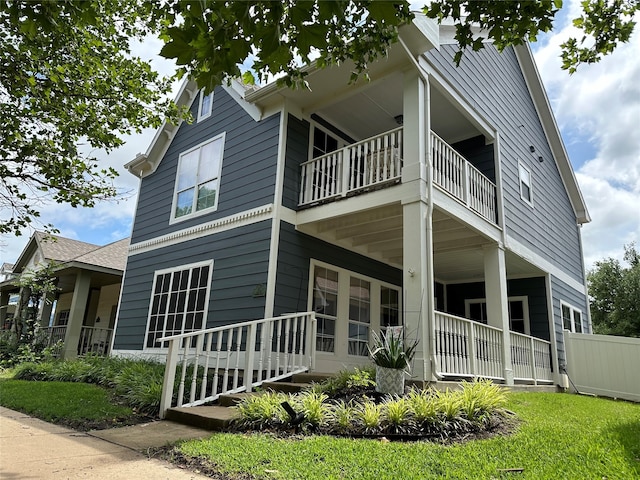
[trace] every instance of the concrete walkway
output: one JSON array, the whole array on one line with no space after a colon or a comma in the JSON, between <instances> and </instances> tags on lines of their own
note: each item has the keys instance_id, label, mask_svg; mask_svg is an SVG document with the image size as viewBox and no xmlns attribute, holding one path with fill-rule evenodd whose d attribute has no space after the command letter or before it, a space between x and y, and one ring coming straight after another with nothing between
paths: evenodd
<instances>
[{"instance_id":1,"label":"concrete walkway","mask_svg":"<svg viewBox=\"0 0 640 480\"><path fill-rule=\"evenodd\" d=\"M84 433L52 424L0 406L0 479L6 480L23 479L115 479L191 480L208 478L179 468L164 461L147 457L144 453L148 448L167 445L182 439L209 437L213 432L164 421L122 428Z\"/></svg>"}]
</instances>

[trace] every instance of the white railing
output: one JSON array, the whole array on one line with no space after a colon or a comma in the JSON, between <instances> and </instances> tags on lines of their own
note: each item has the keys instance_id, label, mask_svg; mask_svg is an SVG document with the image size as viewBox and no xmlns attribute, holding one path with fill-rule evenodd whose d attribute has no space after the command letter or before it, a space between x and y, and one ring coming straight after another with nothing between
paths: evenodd
<instances>
[{"instance_id":1,"label":"white railing","mask_svg":"<svg viewBox=\"0 0 640 480\"><path fill-rule=\"evenodd\" d=\"M183 407L199 405L216 400L222 394L249 391L267 381L275 381L297 373L312 370L315 359L316 327L315 312L306 312L240 323L161 338L169 343L159 415L164 419L165 411L173 406Z\"/></svg>"},{"instance_id":2,"label":"white railing","mask_svg":"<svg viewBox=\"0 0 640 480\"><path fill-rule=\"evenodd\" d=\"M535 384L542 382L546 383L553 382L551 367L551 344L547 341L515 332L510 332L511 354L512 366L515 380L524 381L531 381Z\"/></svg>"},{"instance_id":3,"label":"white railing","mask_svg":"<svg viewBox=\"0 0 640 480\"><path fill-rule=\"evenodd\" d=\"M435 311L435 328L436 354L439 374L445 376L468 377L482 377L496 379L503 379L503 351L502 330L467 319Z\"/></svg>"},{"instance_id":4,"label":"white railing","mask_svg":"<svg viewBox=\"0 0 640 480\"><path fill-rule=\"evenodd\" d=\"M432 156L434 183L443 189L468 207L493 223L497 222L496 201L496 185L492 182L436 134L431 131Z\"/></svg>"},{"instance_id":5,"label":"white railing","mask_svg":"<svg viewBox=\"0 0 640 480\"><path fill-rule=\"evenodd\" d=\"M306 205L328 200L396 181L400 178L402 165L402 126L395 129L356 143L301 164L301 187L299 205Z\"/></svg>"},{"instance_id":6,"label":"white railing","mask_svg":"<svg viewBox=\"0 0 640 480\"><path fill-rule=\"evenodd\" d=\"M113 329L107 328L101 328L93 326L83 326L80 333L78 355L83 355L87 353L96 353L100 355L107 355L111 341Z\"/></svg>"}]
</instances>

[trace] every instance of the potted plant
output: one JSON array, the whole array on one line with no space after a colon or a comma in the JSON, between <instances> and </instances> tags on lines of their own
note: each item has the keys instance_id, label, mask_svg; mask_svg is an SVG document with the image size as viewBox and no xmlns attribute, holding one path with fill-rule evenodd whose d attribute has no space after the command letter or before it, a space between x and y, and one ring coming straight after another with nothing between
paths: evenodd
<instances>
[{"instance_id":1,"label":"potted plant","mask_svg":"<svg viewBox=\"0 0 640 480\"><path fill-rule=\"evenodd\" d=\"M375 331L373 334L373 346L369 348L369 353L376 367L376 391L382 393L404 395L405 374L410 370L410 363L414 357L417 346L417 340L406 346L401 332L390 329L385 333L378 335Z\"/></svg>"}]
</instances>

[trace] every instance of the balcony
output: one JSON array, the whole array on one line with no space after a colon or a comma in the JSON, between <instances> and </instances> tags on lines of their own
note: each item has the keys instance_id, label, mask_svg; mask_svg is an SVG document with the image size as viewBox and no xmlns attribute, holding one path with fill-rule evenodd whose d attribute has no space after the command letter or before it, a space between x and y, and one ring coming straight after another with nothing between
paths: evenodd
<instances>
[{"instance_id":1,"label":"balcony","mask_svg":"<svg viewBox=\"0 0 640 480\"><path fill-rule=\"evenodd\" d=\"M367 191L388 187L400 182L403 162L403 129L400 127L353 144L301 164L301 182L299 207L309 207L359 194ZM476 213L492 223L497 224L497 192L496 185L436 134L431 132L431 156L433 167L433 181L436 186Z\"/></svg>"}]
</instances>

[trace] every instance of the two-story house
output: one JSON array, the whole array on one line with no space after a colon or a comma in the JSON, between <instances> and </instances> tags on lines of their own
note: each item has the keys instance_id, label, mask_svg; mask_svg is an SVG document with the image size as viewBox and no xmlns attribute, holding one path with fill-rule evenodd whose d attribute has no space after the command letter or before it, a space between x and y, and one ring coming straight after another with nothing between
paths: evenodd
<instances>
[{"instance_id":1,"label":"two-story house","mask_svg":"<svg viewBox=\"0 0 640 480\"><path fill-rule=\"evenodd\" d=\"M307 324L291 327L276 340L271 330L258 333L262 340L235 365L256 362L260 350L271 343L280 353L295 344L312 358L315 371L328 372L368 363L367 347L374 331L401 325L405 336L420 341L411 376L419 380L486 377L505 382L559 382L564 359L563 328L586 332L590 330L580 226L590 220L528 44L499 52L491 45L478 52L467 52L458 68L454 64L453 30L420 16L404 28L387 56L370 65L370 81L349 82L350 63L323 69L308 67L309 89L291 90L273 83L256 89L233 81L204 96L191 81L182 88L177 102L190 106L195 122L161 126L148 150L126 165L141 181L113 347L114 354L164 356L168 345L163 337L300 312L314 312L310 337ZM229 358L243 351L253 332L237 340L217 340ZM210 337L197 347L205 354L216 349L216 339ZM273 365L260 357L260 369L277 370ZM181 344L193 350L196 341Z\"/></svg>"}]
</instances>

